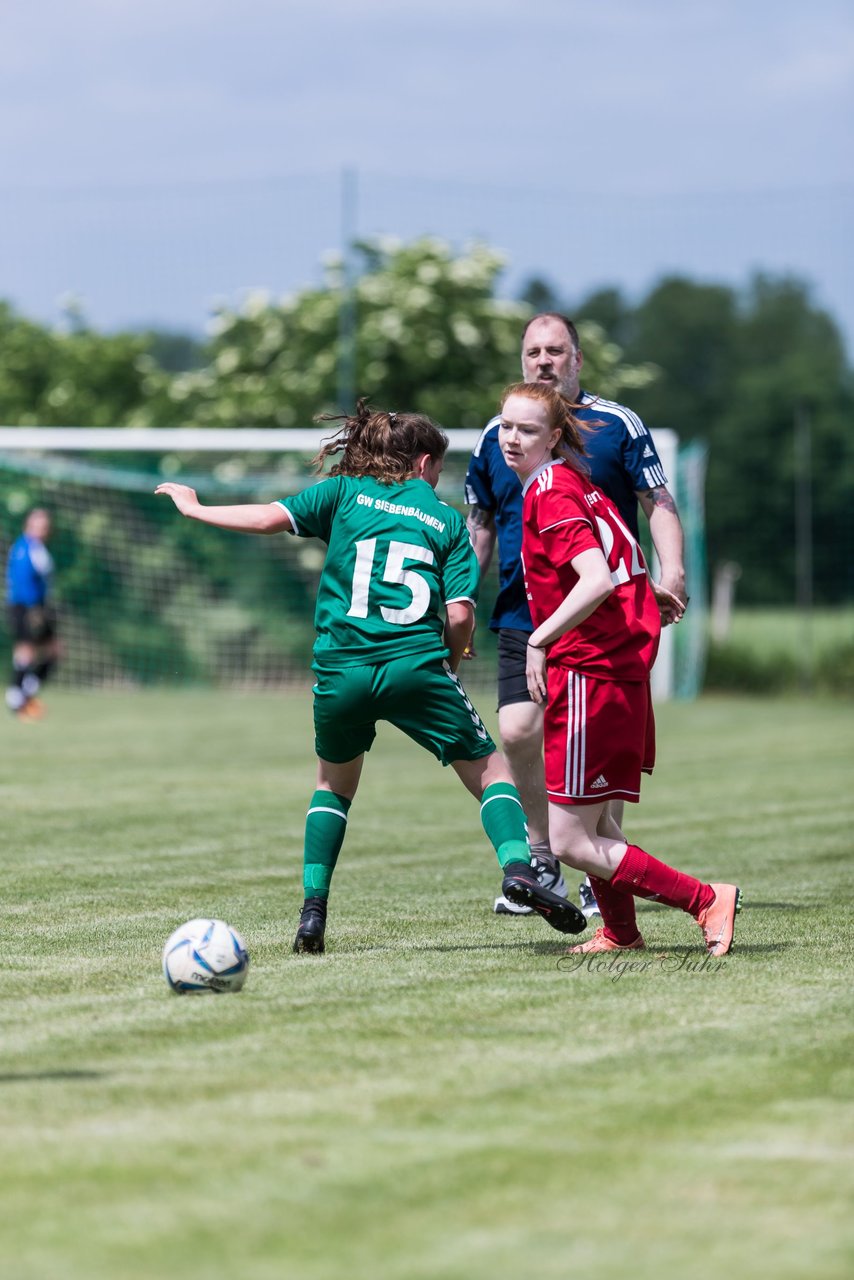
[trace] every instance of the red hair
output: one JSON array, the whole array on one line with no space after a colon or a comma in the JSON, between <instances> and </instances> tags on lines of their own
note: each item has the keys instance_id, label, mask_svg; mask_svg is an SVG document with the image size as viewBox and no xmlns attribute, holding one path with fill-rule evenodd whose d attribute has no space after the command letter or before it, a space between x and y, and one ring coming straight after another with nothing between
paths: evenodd
<instances>
[{"instance_id":1,"label":"red hair","mask_svg":"<svg viewBox=\"0 0 854 1280\"><path fill-rule=\"evenodd\" d=\"M510 396L520 396L544 404L547 408L549 430L560 430L560 437L553 451L579 470L586 473L587 469L583 461L585 453L583 434L587 429L575 416L574 411L578 406L565 395L546 384L535 382L518 382L506 387L501 398L501 410Z\"/></svg>"}]
</instances>

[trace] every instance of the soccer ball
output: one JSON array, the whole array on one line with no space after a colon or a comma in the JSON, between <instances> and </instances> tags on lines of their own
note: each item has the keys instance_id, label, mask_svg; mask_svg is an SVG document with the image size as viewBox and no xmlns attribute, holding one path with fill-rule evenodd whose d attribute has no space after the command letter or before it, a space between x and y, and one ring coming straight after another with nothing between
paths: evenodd
<instances>
[{"instance_id":1,"label":"soccer ball","mask_svg":"<svg viewBox=\"0 0 854 1280\"><path fill-rule=\"evenodd\" d=\"M164 976L171 990L177 994L210 992L217 993L237 991L242 988L248 975L249 957L244 940L238 932L223 921L207 918L197 918L187 922L174 931L165 944L162 960Z\"/></svg>"}]
</instances>

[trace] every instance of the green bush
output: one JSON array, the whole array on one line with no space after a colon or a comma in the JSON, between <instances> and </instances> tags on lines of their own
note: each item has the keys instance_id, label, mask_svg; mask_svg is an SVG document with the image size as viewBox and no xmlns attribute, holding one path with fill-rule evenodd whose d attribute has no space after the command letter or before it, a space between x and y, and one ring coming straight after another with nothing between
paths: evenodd
<instances>
[{"instance_id":1,"label":"green bush","mask_svg":"<svg viewBox=\"0 0 854 1280\"><path fill-rule=\"evenodd\" d=\"M854 639L822 654L817 665L815 683L818 690L854 698Z\"/></svg>"},{"instance_id":2,"label":"green bush","mask_svg":"<svg viewBox=\"0 0 854 1280\"><path fill-rule=\"evenodd\" d=\"M854 641L838 643L822 651L816 661L811 676L794 653L781 650L760 650L745 644L728 642L709 646L704 686L705 692L749 693L763 695L774 695L808 690L846 697L854 697Z\"/></svg>"},{"instance_id":3,"label":"green bush","mask_svg":"<svg viewBox=\"0 0 854 1280\"><path fill-rule=\"evenodd\" d=\"M705 691L765 694L776 694L798 689L799 684L799 673L797 664L792 655L780 651L762 652L742 644L727 642L711 645L708 653L704 687Z\"/></svg>"}]
</instances>

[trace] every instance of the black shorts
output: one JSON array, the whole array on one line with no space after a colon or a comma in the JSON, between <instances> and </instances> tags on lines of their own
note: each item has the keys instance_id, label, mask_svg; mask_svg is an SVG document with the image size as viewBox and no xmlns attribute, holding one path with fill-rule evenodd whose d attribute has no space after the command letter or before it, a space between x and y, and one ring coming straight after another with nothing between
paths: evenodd
<instances>
[{"instance_id":1,"label":"black shorts","mask_svg":"<svg viewBox=\"0 0 854 1280\"><path fill-rule=\"evenodd\" d=\"M513 704L532 701L527 687L526 666L527 644L531 633L520 630L503 628L498 631L498 708Z\"/></svg>"},{"instance_id":2,"label":"black shorts","mask_svg":"<svg viewBox=\"0 0 854 1280\"><path fill-rule=\"evenodd\" d=\"M17 643L44 644L53 639L56 633L56 616L54 611L49 605L40 605L30 606L15 604L8 606L9 628L13 641Z\"/></svg>"}]
</instances>

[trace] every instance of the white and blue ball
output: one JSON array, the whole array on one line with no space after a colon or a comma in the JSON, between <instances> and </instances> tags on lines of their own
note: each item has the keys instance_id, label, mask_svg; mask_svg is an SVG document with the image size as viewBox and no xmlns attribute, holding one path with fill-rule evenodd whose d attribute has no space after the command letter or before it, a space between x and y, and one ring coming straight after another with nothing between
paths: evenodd
<instances>
[{"instance_id":1,"label":"white and blue ball","mask_svg":"<svg viewBox=\"0 0 854 1280\"><path fill-rule=\"evenodd\" d=\"M165 944L162 961L164 976L171 990L179 994L212 992L219 993L239 991L245 983L250 963L245 943L238 931L223 921L209 918L197 918L187 922L174 931Z\"/></svg>"}]
</instances>

